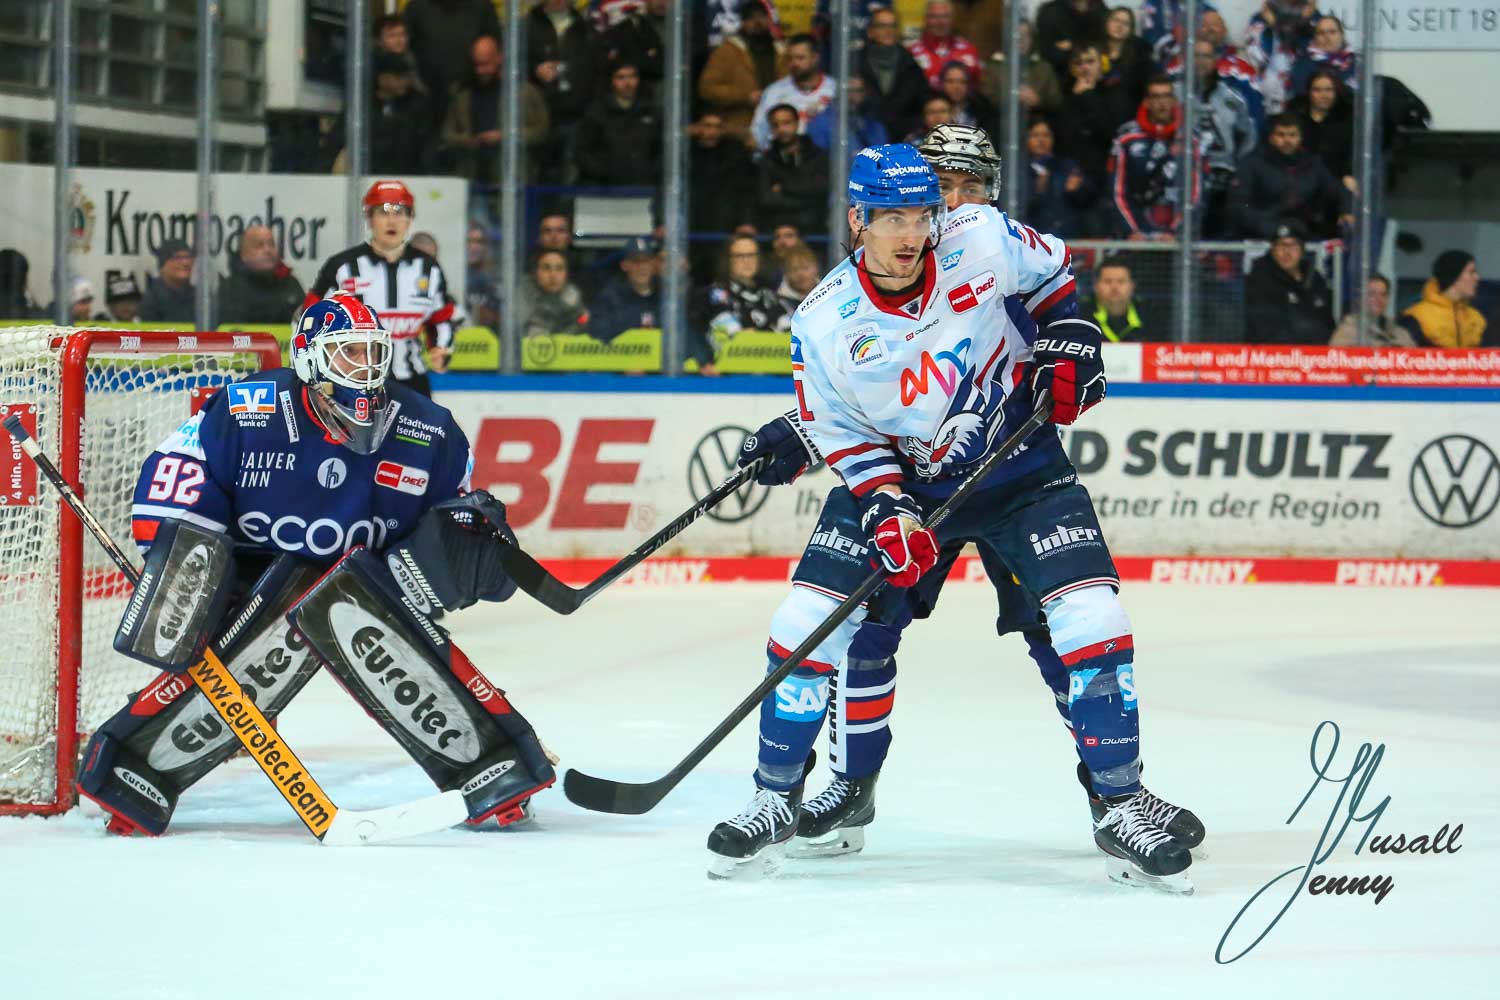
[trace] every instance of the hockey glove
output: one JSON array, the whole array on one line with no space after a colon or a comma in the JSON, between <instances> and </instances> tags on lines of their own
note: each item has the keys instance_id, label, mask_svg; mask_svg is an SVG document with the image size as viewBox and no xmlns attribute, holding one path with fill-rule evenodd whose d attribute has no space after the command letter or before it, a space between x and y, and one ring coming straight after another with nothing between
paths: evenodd
<instances>
[{"instance_id":1,"label":"hockey glove","mask_svg":"<svg viewBox=\"0 0 1500 1000\"><path fill-rule=\"evenodd\" d=\"M879 556L870 560L875 568L884 570L890 583L897 587L909 587L936 564L939 547L933 532L921 526L921 510L910 495L876 492L866 499L860 525L869 539L869 548Z\"/></svg>"},{"instance_id":2,"label":"hockey glove","mask_svg":"<svg viewBox=\"0 0 1500 1000\"><path fill-rule=\"evenodd\" d=\"M797 411L793 409L765 424L745 440L736 464L743 469L763 456L771 456L770 462L756 475L755 480L760 485L777 486L790 484L809 468L821 462L822 458L802 427Z\"/></svg>"},{"instance_id":3,"label":"hockey glove","mask_svg":"<svg viewBox=\"0 0 1500 1000\"><path fill-rule=\"evenodd\" d=\"M1073 424L1081 414L1104 398L1107 386L1101 352L1102 335L1095 323L1076 317L1053 321L1033 345L1035 367L1031 382L1032 391L1038 395L1044 389L1050 389L1052 394L1051 421L1057 424Z\"/></svg>"}]
</instances>

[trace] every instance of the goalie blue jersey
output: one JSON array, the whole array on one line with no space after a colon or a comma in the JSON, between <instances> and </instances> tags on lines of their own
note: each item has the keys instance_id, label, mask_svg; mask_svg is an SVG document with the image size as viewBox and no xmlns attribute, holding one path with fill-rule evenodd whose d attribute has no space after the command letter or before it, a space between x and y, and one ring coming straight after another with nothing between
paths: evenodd
<instances>
[{"instance_id":1,"label":"goalie blue jersey","mask_svg":"<svg viewBox=\"0 0 1500 1000\"><path fill-rule=\"evenodd\" d=\"M472 462L468 440L444 407L396 383L386 383L394 415L382 445L372 454L362 456L331 440L309 409L304 385L289 368L260 372L222 388L147 457L133 497L133 535L142 548L149 546L162 519L177 518L230 536L236 543L255 548L293 553L330 565L357 544L380 550L407 536L430 506L467 491Z\"/></svg>"}]
</instances>

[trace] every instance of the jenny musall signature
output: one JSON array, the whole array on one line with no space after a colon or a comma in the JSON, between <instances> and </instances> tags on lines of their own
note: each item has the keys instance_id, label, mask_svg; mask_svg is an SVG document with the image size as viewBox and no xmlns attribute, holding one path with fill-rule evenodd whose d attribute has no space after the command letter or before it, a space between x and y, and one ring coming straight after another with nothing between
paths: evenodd
<instances>
[{"instance_id":1,"label":"jenny musall signature","mask_svg":"<svg viewBox=\"0 0 1500 1000\"><path fill-rule=\"evenodd\" d=\"M1219 965L1233 963L1253 950L1272 930L1306 888L1309 895L1339 894L1371 895L1376 906L1395 888L1391 875L1337 876L1313 875L1314 869L1327 862L1353 824L1366 824L1353 853L1359 856L1368 844L1371 854L1456 854L1461 848L1458 841L1463 829L1462 822L1451 829L1445 823L1433 836L1375 835L1377 827L1392 799L1388 794L1364 812L1360 811L1383 757L1386 745L1361 744L1347 773L1339 777L1329 773L1339 746L1340 730L1336 723L1325 720L1315 729L1310 747L1310 761L1316 777L1285 823L1290 824L1324 782L1339 786L1339 792L1307 863L1287 870L1271 879L1244 904L1227 927L1214 954ZM1278 884L1295 875L1298 879L1282 906L1252 941L1239 952L1226 957L1230 936L1257 900ZM1326 745L1326 754L1319 753Z\"/></svg>"}]
</instances>

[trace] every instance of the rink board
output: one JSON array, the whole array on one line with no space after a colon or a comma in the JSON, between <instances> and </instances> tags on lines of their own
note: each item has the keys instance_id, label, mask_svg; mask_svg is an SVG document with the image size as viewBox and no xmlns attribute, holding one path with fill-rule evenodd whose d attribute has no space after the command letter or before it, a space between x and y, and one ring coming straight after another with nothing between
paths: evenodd
<instances>
[{"instance_id":1,"label":"rink board","mask_svg":"<svg viewBox=\"0 0 1500 1000\"><path fill-rule=\"evenodd\" d=\"M1089 489L1113 550L1121 556L1349 560L1500 560L1500 389L1118 384L1105 404L1062 433L1065 445ZM552 559L617 558L728 476L744 436L792 403L789 384L777 379L720 382L604 377L558 378L537 392L537 379L445 380L437 398L451 408L475 448L474 486L489 489L510 505L510 518L527 550ZM695 525L662 554L690 557L786 557L802 551L835 476L823 468L784 488L749 487Z\"/></svg>"}]
</instances>

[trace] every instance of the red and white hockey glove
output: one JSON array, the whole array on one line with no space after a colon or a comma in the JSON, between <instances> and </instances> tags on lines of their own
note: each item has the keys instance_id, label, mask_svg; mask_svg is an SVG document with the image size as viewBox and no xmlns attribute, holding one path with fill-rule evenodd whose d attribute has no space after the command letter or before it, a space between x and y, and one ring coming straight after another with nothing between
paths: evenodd
<instances>
[{"instance_id":1,"label":"red and white hockey glove","mask_svg":"<svg viewBox=\"0 0 1500 1000\"><path fill-rule=\"evenodd\" d=\"M877 492L865 498L861 525L869 540L873 567L884 570L891 585L898 587L910 587L935 564L939 548L933 532L921 526L921 509L909 495Z\"/></svg>"},{"instance_id":2,"label":"red and white hockey glove","mask_svg":"<svg viewBox=\"0 0 1500 1000\"><path fill-rule=\"evenodd\" d=\"M1069 318L1051 322L1033 345L1034 367L1031 383L1033 392L1039 395L1044 388L1052 392L1051 421L1057 424L1073 424L1081 414L1104 398L1107 386L1101 352L1102 334L1095 324L1083 318Z\"/></svg>"}]
</instances>

